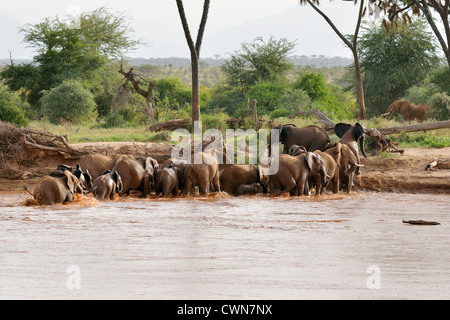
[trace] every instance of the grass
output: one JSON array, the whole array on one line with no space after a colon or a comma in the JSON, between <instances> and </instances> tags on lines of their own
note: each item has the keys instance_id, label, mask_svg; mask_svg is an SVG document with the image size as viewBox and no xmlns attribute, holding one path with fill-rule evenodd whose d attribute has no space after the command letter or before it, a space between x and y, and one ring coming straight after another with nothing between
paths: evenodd
<instances>
[{"instance_id":1,"label":"grass","mask_svg":"<svg viewBox=\"0 0 450 320\"><path fill-rule=\"evenodd\" d=\"M29 125L40 130L46 130L55 134L67 135L69 143L100 142L170 142L171 132L150 132L145 125L138 126L134 125L122 128L102 128L95 124L75 125L69 124L53 125L46 121L34 121ZM405 133L389 135L387 138L399 143L399 148L441 148L450 146L450 129L441 129L424 132ZM312 116L305 116L293 119L285 118L281 118L273 119L273 125L292 123L299 127L315 124L316 118ZM368 120L361 121L368 128L378 128L400 126L405 124L382 118L372 118ZM208 124L212 128L217 125L213 115L204 116L203 130L208 129ZM354 124L357 120L334 120L335 123L342 122ZM340 139L329 131L329 133L332 142L336 142ZM269 117L264 116L264 128L268 128ZM223 114L217 115L222 124L224 123Z\"/></svg>"}]
</instances>

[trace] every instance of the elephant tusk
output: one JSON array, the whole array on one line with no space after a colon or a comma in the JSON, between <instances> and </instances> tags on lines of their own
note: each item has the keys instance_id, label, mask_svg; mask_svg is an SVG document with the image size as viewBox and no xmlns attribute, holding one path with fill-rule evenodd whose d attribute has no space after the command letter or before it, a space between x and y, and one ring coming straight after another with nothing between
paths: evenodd
<instances>
[{"instance_id":1,"label":"elephant tusk","mask_svg":"<svg viewBox=\"0 0 450 320\"><path fill-rule=\"evenodd\" d=\"M360 167L364 167L364 165L360 164L355 164L355 166Z\"/></svg>"}]
</instances>

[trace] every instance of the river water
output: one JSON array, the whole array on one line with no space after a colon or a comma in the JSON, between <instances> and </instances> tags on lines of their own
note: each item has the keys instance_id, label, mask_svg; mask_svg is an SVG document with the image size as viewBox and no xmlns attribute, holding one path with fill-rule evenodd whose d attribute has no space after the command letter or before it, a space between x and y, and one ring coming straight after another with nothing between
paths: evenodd
<instances>
[{"instance_id":1,"label":"river water","mask_svg":"<svg viewBox=\"0 0 450 320\"><path fill-rule=\"evenodd\" d=\"M0 299L284 299L450 299L450 195L355 192L349 195L329 195L318 197L233 197L222 194L201 198L152 199L126 198L102 202L83 197L73 204L42 207L25 205L30 196L23 193L0 193ZM441 225L425 226L405 224L401 220L416 220L438 221Z\"/></svg>"}]
</instances>

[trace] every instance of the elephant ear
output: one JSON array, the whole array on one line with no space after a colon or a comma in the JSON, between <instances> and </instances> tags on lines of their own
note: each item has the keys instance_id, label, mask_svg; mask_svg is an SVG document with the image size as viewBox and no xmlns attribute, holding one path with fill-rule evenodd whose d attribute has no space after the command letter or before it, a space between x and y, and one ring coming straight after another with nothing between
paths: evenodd
<instances>
[{"instance_id":1,"label":"elephant ear","mask_svg":"<svg viewBox=\"0 0 450 320\"><path fill-rule=\"evenodd\" d=\"M75 190L75 184L76 186L75 179L76 177L70 172L66 170L65 172L64 170L64 174L65 176L64 181L69 191L73 194Z\"/></svg>"},{"instance_id":2,"label":"elephant ear","mask_svg":"<svg viewBox=\"0 0 450 320\"><path fill-rule=\"evenodd\" d=\"M112 173L111 171L111 175L114 180L116 184L116 190L119 194L123 189L123 185L122 180L119 174L115 169Z\"/></svg>"},{"instance_id":3,"label":"elephant ear","mask_svg":"<svg viewBox=\"0 0 450 320\"><path fill-rule=\"evenodd\" d=\"M364 134L364 129L360 123L356 123L355 126L354 136L356 141L361 138Z\"/></svg>"},{"instance_id":4,"label":"elephant ear","mask_svg":"<svg viewBox=\"0 0 450 320\"><path fill-rule=\"evenodd\" d=\"M336 135L340 138L342 138L347 131L351 128L351 125L349 124L343 123L339 123L335 125L334 131Z\"/></svg>"},{"instance_id":5,"label":"elephant ear","mask_svg":"<svg viewBox=\"0 0 450 320\"><path fill-rule=\"evenodd\" d=\"M312 171L314 161L315 157L315 154L312 152L307 152L305 159L305 162L309 170Z\"/></svg>"}]
</instances>

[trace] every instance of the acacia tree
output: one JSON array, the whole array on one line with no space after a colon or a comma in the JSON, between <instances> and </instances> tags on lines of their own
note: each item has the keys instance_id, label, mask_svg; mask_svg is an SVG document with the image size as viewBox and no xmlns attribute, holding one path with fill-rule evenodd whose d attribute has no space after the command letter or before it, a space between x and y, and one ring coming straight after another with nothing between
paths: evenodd
<instances>
[{"instance_id":1,"label":"acacia tree","mask_svg":"<svg viewBox=\"0 0 450 320\"><path fill-rule=\"evenodd\" d=\"M385 112L391 102L404 96L407 89L418 84L428 75L430 71L438 65L439 59L437 55L434 38L431 32L424 31L427 23L423 20L419 20L402 32L402 30L392 31L388 34L382 25L367 24L359 42L358 50L361 63L365 96L369 115L378 115Z\"/></svg>"},{"instance_id":2,"label":"acacia tree","mask_svg":"<svg viewBox=\"0 0 450 320\"><path fill-rule=\"evenodd\" d=\"M201 121L200 110L200 97L199 74L199 67L200 51L208 15L210 0L204 0L203 11L201 20L195 44L194 44L189 28L182 0L176 0L177 6L185 36L191 55L192 81L192 124L194 128L194 121Z\"/></svg>"},{"instance_id":3,"label":"acacia tree","mask_svg":"<svg viewBox=\"0 0 450 320\"><path fill-rule=\"evenodd\" d=\"M364 92L362 82L361 71L357 47L358 40L358 36L361 24L362 18L366 11L366 6L364 0L360 0L360 5L355 30L351 37L351 41L344 36L335 25L331 20L323 11L318 8L319 0L299 0L299 4L304 4L308 3L313 9L321 15L340 38L349 48L351 50L354 60L356 76L358 92L358 101L360 110L359 115L359 119L362 120L366 118L366 111L364 97ZM358 0L355 0L356 4Z\"/></svg>"},{"instance_id":4,"label":"acacia tree","mask_svg":"<svg viewBox=\"0 0 450 320\"><path fill-rule=\"evenodd\" d=\"M430 26L437 38L441 46L449 66L450 68L450 53L449 49L450 41L450 27L449 23L450 7L450 0L370 0L376 2L378 7L383 9L388 19L392 23L387 23L386 19L383 20L383 24L387 30L398 27L398 21L402 20L405 25L412 23L411 15L425 16ZM433 12L437 13L440 18L445 35L443 35L437 25L439 20L434 19Z\"/></svg>"}]
</instances>

